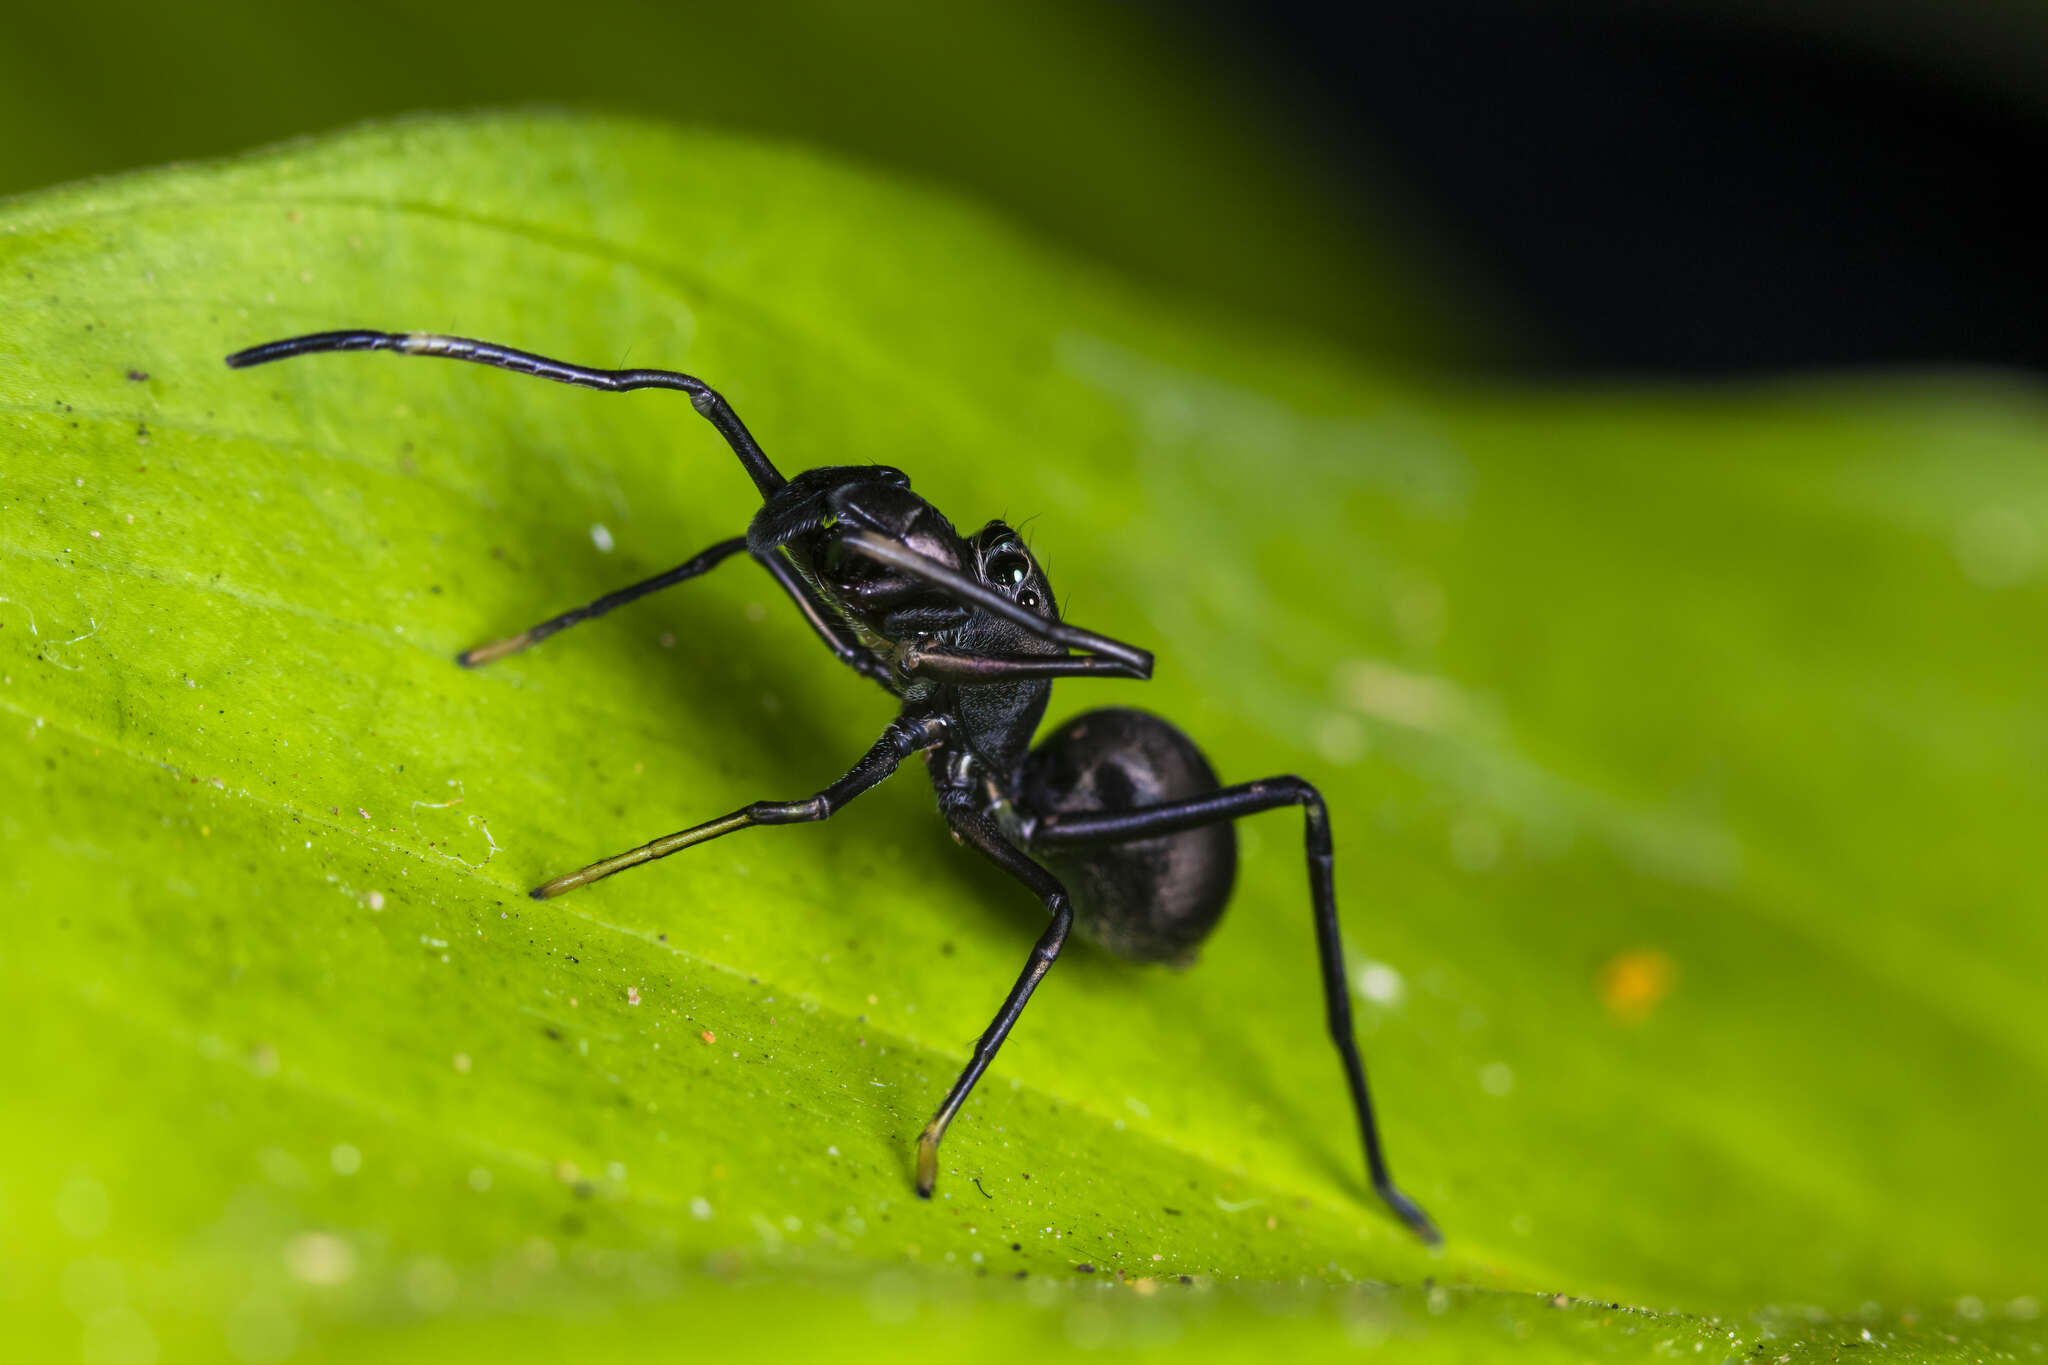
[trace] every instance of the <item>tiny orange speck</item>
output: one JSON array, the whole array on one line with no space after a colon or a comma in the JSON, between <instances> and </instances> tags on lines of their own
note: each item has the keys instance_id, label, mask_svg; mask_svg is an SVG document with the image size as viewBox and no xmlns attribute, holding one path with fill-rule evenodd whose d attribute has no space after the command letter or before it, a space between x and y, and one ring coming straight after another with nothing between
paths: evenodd
<instances>
[{"instance_id":1,"label":"tiny orange speck","mask_svg":"<svg viewBox=\"0 0 2048 1365\"><path fill-rule=\"evenodd\" d=\"M1657 949L1632 949L1614 956L1601 969L1599 986L1602 1003L1612 1016L1625 1023L1640 1023L1669 994L1675 982L1676 965L1669 955Z\"/></svg>"}]
</instances>

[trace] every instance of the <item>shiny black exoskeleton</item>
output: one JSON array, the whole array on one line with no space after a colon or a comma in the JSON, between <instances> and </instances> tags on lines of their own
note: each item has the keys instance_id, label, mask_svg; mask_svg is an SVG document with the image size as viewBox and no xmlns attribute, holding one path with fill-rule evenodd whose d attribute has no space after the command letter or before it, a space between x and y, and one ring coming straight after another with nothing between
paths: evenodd
<instances>
[{"instance_id":1,"label":"shiny black exoskeleton","mask_svg":"<svg viewBox=\"0 0 2048 1365\"><path fill-rule=\"evenodd\" d=\"M551 880L531 893L543 899L749 826L820 821L921 754L952 832L1037 894L1051 917L1019 977L918 1142L916 1189L928 1198L936 1181L938 1143L1074 929L1112 951L1140 961L1186 964L1222 914L1235 876L1234 820L1281 806L1301 806L1328 1026L1341 1056L1375 1190L1426 1241L1439 1237L1424 1211L1393 1185L1381 1150L1352 1023L1337 921L1328 815L1317 791L1291 775L1222 788L1195 743L1163 719L1135 709L1102 709L1074 718L1031 748L1057 677L1150 678L1150 653L1062 622L1043 570L1011 528L998 520L964 536L894 468L855 465L812 469L785 480L721 396L694 377L666 370L591 370L485 342L439 335L338 331L286 339L234 353L226 363L239 368L319 351L377 350L467 360L609 392L658 387L683 391L735 451L764 500L744 535L722 541L667 572L458 657L474 668L746 552L774 578L834 657L900 698L900 714L846 776L802 801L758 802Z\"/></svg>"},{"instance_id":2,"label":"shiny black exoskeleton","mask_svg":"<svg viewBox=\"0 0 2048 1365\"><path fill-rule=\"evenodd\" d=\"M1037 844L1035 821L1027 815L1016 819L1015 834L1072 891L1079 933L1130 960L1186 966L1223 913L1235 881L1236 843L1232 823L1222 821L1110 845L1075 848ZM1063 725L1024 758L1010 809L1036 814L1040 819L1157 808L1218 791L1216 775L1192 740L1162 718L1134 709L1108 708L1082 714Z\"/></svg>"}]
</instances>

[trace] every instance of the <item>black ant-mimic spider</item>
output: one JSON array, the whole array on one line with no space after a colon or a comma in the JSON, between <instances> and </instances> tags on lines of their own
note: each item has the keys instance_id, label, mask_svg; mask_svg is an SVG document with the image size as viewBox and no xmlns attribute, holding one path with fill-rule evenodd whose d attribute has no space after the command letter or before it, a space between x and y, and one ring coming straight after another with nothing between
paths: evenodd
<instances>
[{"instance_id":1,"label":"black ant-mimic spider","mask_svg":"<svg viewBox=\"0 0 2048 1365\"><path fill-rule=\"evenodd\" d=\"M467 360L569 384L617 392L645 388L682 390L732 447L764 498L745 535L723 540L671 570L458 657L471 668L529 647L563 629L705 572L743 550L767 570L836 658L900 698L902 711L847 775L803 801L759 802L548 881L530 893L544 899L749 826L822 821L921 753L952 831L1040 897L1052 921L918 1143L916 1189L928 1199L937 1178L937 1145L1074 929L1112 951L1136 961L1186 963L1222 914L1235 877L1235 819L1292 804L1305 810L1307 860L1329 1029L1342 1059L1373 1185L1392 1210L1426 1242L1441 1240L1427 1214L1394 1185L1382 1153L1352 1022L1336 909L1329 819L1317 789L1293 775L1222 788L1196 744L1163 719L1135 709L1104 709L1080 715L1031 748L1056 677L1150 678L1149 652L1063 623L1043 572L1012 529L998 520L964 537L892 467L834 465L783 478L721 395L692 376L664 370L592 370L481 341L437 335L334 331L269 342L226 357L236 369L315 352L375 350Z\"/></svg>"}]
</instances>

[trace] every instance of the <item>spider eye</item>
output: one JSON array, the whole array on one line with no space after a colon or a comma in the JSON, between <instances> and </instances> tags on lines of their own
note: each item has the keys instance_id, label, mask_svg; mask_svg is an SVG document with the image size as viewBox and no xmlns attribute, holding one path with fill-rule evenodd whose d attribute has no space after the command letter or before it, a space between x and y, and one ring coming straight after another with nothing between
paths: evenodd
<instances>
[{"instance_id":1,"label":"spider eye","mask_svg":"<svg viewBox=\"0 0 2048 1365\"><path fill-rule=\"evenodd\" d=\"M1030 559L1019 549L1007 546L997 550L989 559L985 567L986 576L994 587L1007 590L1017 588L1027 580L1031 572Z\"/></svg>"}]
</instances>

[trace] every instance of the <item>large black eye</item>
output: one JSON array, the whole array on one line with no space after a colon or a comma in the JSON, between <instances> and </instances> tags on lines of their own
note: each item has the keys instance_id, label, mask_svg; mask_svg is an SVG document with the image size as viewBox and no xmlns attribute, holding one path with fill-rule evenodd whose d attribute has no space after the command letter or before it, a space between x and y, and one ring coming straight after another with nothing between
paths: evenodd
<instances>
[{"instance_id":1,"label":"large black eye","mask_svg":"<svg viewBox=\"0 0 2048 1365\"><path fill-rule=\"evenodd\" d=\"M987 562L985 571L990 582L999 589L1012 590L1023 584L1030 575L1031 565L1029 558L1019 549L1006 546L997 550Z\"/></svg>"}]
</instances>

